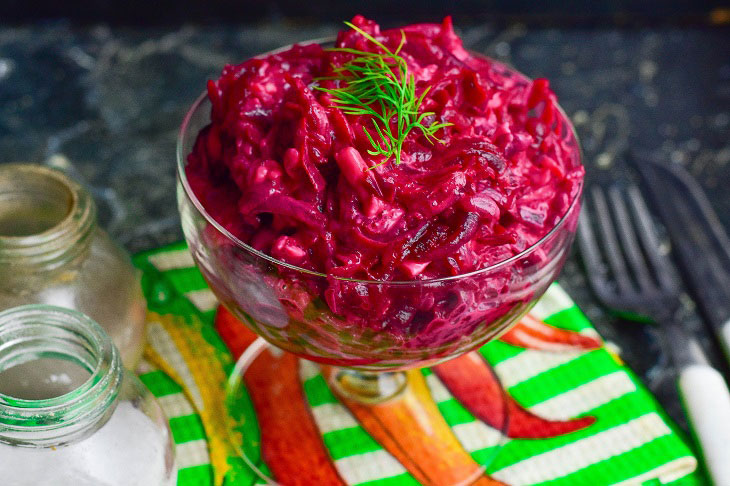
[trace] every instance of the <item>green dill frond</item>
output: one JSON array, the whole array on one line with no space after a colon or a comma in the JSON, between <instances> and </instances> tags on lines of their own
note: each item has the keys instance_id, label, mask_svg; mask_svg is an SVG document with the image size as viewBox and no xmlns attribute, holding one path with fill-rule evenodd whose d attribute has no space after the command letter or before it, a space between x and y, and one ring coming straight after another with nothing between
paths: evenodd
<instances>
[{"instance_id":1,"label":"green dill frond","mask_svg":"<svg viewBox=\"0 0 730 486\"><path fill-rule=\"evenodd\" d=\"M383 52L371 52L350 48L331 48L330 51L352 54L353 58L343 65L334 67L335 76L323 79L336 80L340 81L338 88L315 87L331 95L333 103L345 114L372 117L372 130L363 126L363 130L371 145L371 149L367 152L373 156L383 156L384 160L370 169L385 163L394 156L396 165L401 163L402 145L410 131L414 129L420 130L430 143L442 142L436 135L436 131L452 124L431 122L428 126L423 123L425 119L436 114L432 112L418 113L430 86L417 97L414 76L408 72L406 60L399 54L406 41L405 31L401 31L401 40L396 50L392 51L368 33L348 21L344 23L355 30Z\"/></svg>"}]
</instances>

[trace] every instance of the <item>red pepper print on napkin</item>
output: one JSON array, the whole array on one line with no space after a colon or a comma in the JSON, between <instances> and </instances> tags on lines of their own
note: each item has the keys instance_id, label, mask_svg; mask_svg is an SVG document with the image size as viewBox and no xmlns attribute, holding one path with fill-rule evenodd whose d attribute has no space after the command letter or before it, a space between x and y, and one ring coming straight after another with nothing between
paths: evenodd
<instances>
[{"instance_id":1,"label":"red pepper print on napkin","mask_svg":"<svg viewBox=\"0 0 730 486\"><path fill-rule=\"evenodd\" d=\"M243 377L255 409L261 432L261 447L263 456L274 477L288 486L310 486L314 484L325 486L345 486L344 482L338 474L323 443L305 400L298 372L298 358L288 352L276 357L266 348L252 363ZM236 359L258 337L226 310L219 306L215 323L216 329Z\"/></svg>"},{"instance_id":2,"label":"red pepper print on napkin","mask_svg":"<svg viewBox=\"0 0 730 486\"><path fill-rule=\"evenodd\" d=\"M479 352L472 352L432 367L433 371L457 400L469 410L475 417L489 425L499 429L504 420L506 406L509 419L507 434L509 438L549 438L573 432L588 427L595 422L595 417L586 417L565 421L553 421L542 418L532 413L520 405L504 391L491 367Z\"/></svg>"},{"instance_id":3,"label":"red pepper print on napkin","mask_svg":"<svg viewBox=\"0 0 730 486\"><path fill-rule=\"evenodd\" d=\"M598 338L572 331L551 326L528 314L507 332L501 336L500 340L511 345L528 349L552 351L589 350L601 348L603 343Z\"/></svg>"}]
</instances>

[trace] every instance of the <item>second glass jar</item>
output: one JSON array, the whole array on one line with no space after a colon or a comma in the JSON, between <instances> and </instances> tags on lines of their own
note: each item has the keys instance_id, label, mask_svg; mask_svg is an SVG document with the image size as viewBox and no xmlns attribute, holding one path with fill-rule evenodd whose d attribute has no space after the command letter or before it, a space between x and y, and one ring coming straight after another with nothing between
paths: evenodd
<instances>
[{"instance_id":1,"label":"second glass jar","mask_svg":"<svg viewBox=\"0 0 730 486\"><path fill-rule=\"evenodd\" d=\"M29 305L0 312L0 484L18 486L173 486L176 481L174 447L167 421L158 403L138 378L122 367L118 352L105 332L95 322L78 312L53 306ZM28 383L28 370L39 378Z\"/></svg>"}]
</instances>

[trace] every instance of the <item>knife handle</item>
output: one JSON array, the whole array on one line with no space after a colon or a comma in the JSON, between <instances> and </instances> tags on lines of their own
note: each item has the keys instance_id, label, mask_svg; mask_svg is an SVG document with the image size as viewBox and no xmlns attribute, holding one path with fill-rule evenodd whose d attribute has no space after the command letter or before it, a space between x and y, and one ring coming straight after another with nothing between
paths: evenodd
<instances>
[{"instance_id":1,"label":"knife handle","mask_svg":"<svg viewBox=\"0 0 730 486\"><path fill-rule=\"evenodd\" d=\"M707 470L715 485L721 486L730 484L730 392L724 379L717 370L706 364L691 364L682 368L679 373L678 386L693 430L701 448Z\"/></svg>"}]
</instances>

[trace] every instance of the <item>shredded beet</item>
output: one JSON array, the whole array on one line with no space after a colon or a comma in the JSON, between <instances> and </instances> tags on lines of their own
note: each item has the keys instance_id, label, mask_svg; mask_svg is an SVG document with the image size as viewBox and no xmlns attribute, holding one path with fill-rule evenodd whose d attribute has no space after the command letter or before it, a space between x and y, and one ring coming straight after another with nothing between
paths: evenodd
<instances>
[{"instance_id":1,"label":"shredded beet","mask_svg":"<svg viewBox=\"0 0 730 486\"><path fill-rule=\"evenodd\" d=\"M208 95L212 105L211 124L200 132L186 167L192 189L211 216L244 242L282 261L336 277L383 281L432 279L471 272L510 258L536 242L557 224L577 194L583 174L576 141L546 79L530 80L503 64L466 52L447 17L442 23L405 26L406 42L401 52L417 82L417 94L431 86L421 108L434 113L435 121L453 124L436 133L443 143L429 143L417 129L410 132L404 144L401 165L389 162L369 171L383 159L368 154L370 144L362 127L373 128L369 117L342 114L327 94L313 88L319 83L330 88L335 81L319 81L348 60L348 53L326 51L319 45L297 45L286 51L225 67L219 80L208 82ZM332 310L350 323L393 331L411 333L426 327L459 325L453 317L473 296L429 303L422 293L416 301L396 304L397 296L344 290L341 282L333 278L316 290ZM381 31L378 25L358 15L352 22L394 50L401 42L401 29ZM377 48L355 30L339 33L336 46L372 51ZM480 316L463 317L473 326Z\"/></svg>"}]
</instances>

